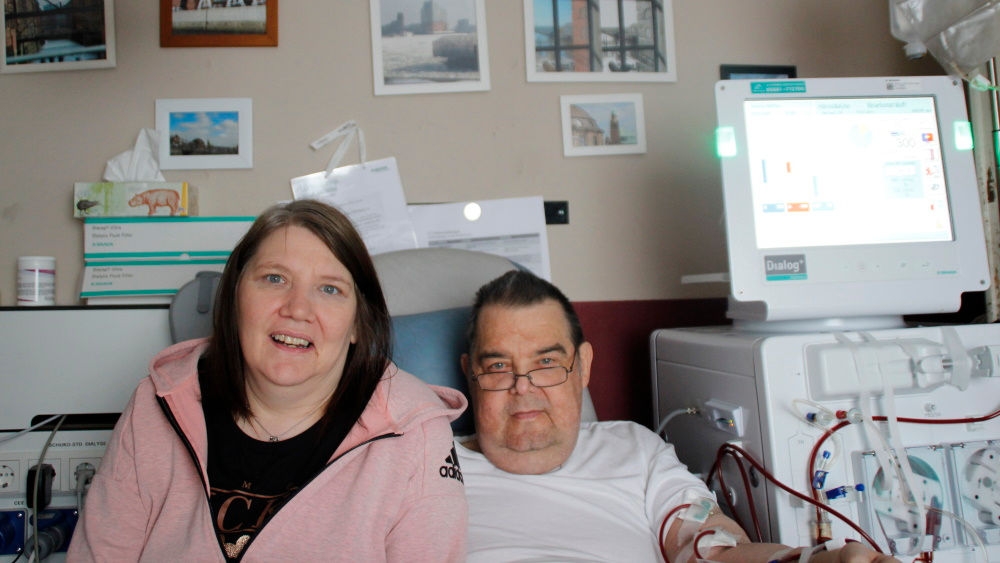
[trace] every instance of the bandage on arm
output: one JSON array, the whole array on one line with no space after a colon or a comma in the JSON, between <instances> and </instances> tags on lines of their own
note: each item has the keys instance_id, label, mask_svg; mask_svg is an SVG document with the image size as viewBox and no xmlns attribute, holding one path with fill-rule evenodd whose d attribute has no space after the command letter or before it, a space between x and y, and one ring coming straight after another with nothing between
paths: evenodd
<instances>
[{"instance_id":1,"label":"bandage on arm","mask_svg":"<svg viewBox=\"0 0 1000 563\"><path fill-rule=\"evenodd\" d=\"M780 544L768 543L751 543L749 537L739 525L716 508L710 512L705 520L696 527L693 534L689 534L690 528L684 529L687 522L678 515L670 525L664 543L664 551L667 563L693 563L699 558L722 563L742 563L758 561L766 563L772 560L775 554L792 548Z\"/></svg>"}]
</instances>

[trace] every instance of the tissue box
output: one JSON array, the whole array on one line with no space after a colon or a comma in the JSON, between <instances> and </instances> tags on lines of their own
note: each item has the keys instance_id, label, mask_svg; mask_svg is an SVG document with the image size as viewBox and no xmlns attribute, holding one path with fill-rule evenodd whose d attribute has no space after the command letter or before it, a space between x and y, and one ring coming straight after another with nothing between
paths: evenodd
<instances>
[{"instance_id":1,"label":"tissue box","mask_svg":"<svg viewBox=\"0 0 1000 563\"><path fill-rule=\"evenodd\" d=\"M226 263L226 257L213 259L177 260L156 260L89 262L85 265L80 298L98 298L174 295L182 285L196 278L197 272L206 271L222 272Z\"/></svg>"},{"instance_id":2,"label":"tissue box","mask_svg":"<svg viewBox=\"0 0 1000 563\"><path fill-rule=\"evenodd\" d=\"M90 261L167 259L184 260L195 258L226 258L255 221L255 216L205 216L201 217L128 217L124 218L96 217L84 219L84 259L89 265Z\"/></svg>"},{"instance_id":3,"label":"tissue box","mask_svg":"<svg viewBox=\"0 0 1000 563\"><path fill-rule=\"evenodd\" d=\"M182 216L197 215L191 210L195 203L195 199L186 182L168 182L145 181L141 182L77 182L74 186L74 218L110 216Z\"/></svg>"}]
</instances>

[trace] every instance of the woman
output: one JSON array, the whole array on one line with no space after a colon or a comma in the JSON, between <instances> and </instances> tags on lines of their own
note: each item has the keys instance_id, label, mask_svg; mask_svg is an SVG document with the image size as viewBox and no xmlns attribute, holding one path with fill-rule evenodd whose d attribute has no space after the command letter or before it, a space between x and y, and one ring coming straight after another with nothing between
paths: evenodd
<instances>
[{"instance_id":1,"label":"woman","mask_svg":"<svg viewBox=\"0 0 1000 563\"><path fill-rule=\"evenodd\" d=\"M439 471L453 451L450 423L467 404L460 392L427 386L390 363L390 318L371 258L347 217L323 203L301 200L269 208L258 218L230 256L219 283L211 339L180 342L157 355L119 420L91 488L68 554L70 560L133 561L329 561L447 561L464 559L467 508L462 483Z\"/></svg>"}]
</instances>

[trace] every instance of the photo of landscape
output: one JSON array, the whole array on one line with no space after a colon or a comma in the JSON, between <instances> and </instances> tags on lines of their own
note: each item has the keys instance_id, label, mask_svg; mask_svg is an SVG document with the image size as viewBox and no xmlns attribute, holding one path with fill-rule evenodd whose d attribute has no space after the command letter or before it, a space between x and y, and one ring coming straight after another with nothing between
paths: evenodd
<instances>
[{"instance_id":1,"label":"photo of landscape","mask_svg":"<svg viewBox=\"0 0 1000 563\"><path fill-rule=\"evenodd\" d=\"M480 0L372 0L378 3L379 24L377 29L373 29L373 40L377 42L376 53L380 52L379 60L374 61L377 75L381 73L380 86L434 84L479 84L484 78L481 47L484 37L477 22L482 15L477 12Z\"/></svg>"}]
</instances>

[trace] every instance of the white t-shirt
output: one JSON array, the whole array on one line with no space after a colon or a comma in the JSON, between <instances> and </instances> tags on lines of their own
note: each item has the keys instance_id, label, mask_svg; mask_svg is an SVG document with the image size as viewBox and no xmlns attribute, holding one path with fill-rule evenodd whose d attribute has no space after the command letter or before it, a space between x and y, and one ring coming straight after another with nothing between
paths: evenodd
<instances>
[{"instance_id":1,"label":"white t-shirt","mask_svg":"<svg viewBox=\"0 0 1000 563\"><path fill-rule=\"evenodd\" d=\"M684 491L692 488L701 495L714 498L703 482L691 474L675 455L673 447L647 428L628 421L582 423L577 444L572 454L560 468L543 475L516 475L495 468L482 454L457 445L469 507L468 562L557 561L643 562L662 561L657 538L662 520L671 509L685 501Z\"/></svg>"}]
</instances>

